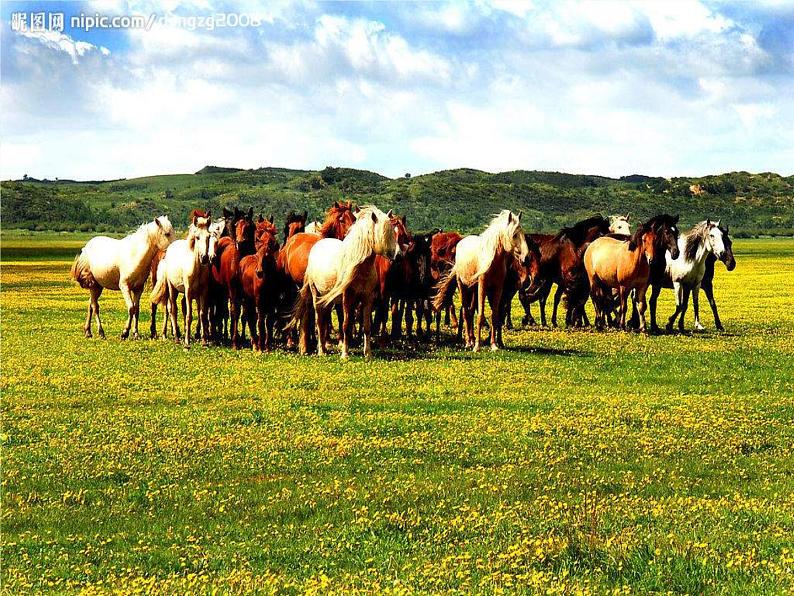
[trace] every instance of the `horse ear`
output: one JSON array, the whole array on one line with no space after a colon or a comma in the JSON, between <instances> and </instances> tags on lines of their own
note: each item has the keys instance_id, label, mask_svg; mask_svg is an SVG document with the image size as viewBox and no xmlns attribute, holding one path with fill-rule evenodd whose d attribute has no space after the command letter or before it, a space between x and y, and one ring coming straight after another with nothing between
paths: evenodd
<instances>
[{"instance_id":1,"label":"horse ear","mask_svg":"<svg viewBox=\"0 0 794 596\"><path fill-rule=\"evenodd\" d=\"M303 217L304 223L308 218L308 212L306 209L303 213Z\"/></svg>"},{"instance_id":2,"label":"horse ear","mask_svg":"<svg viewBox=\"0 0 794 596\"><path fill-rule=\"evenodd\" d=\"M391 209L387 212L386 216L389 220L390 219L393 217L393 212Z\"/></svg>"},{"instance_id":3,"label":"horse ear","mask_svg":"<svg viewBox=\"0 0 794 596\"><path fill-rule=\"evenodd\" d=\"M192 219L192 225L195 226L197 225L197 220L198 218L194 215Z\"/></svg>"},{"instance_id":4,"label":"horse ear","mask_svg":"<svg viewBox=\"0 0 794 596\"><path fill-rule=\"evenodd\" d=\"M158 227L162 229L163 227L158 218L154 218L154 222Z\"/></svg>"},{"instance_id":5,"label":"horse ear","mask_svg":"<svg viewBox=\"0 0 794 596\"><path fill-rule=\"evenodd\" d=\"M238 207L236 205L234 208L234 213L233 213L235 218L239 218L241 214L241 213Z\"/></svg>"},{"instance_id":6,"label":"horse ear","mask_svg":"<svg viewBox=\"0 0 794 596\"><path fill-rule=\"evenodd\" d=\"M523 211L519 211L518 216L518 220L520 223L523 213Z\"/></svg>"},{"instance_id":7,"label":"horse ear","mask_svg":"<svg viewBox=\"0 0 794 596\"><path fill-rule=\"evenodd\" d=\"M335 201L333 205L333 209L334 207L335 209L339 207L339 205L338 201Z\"/></svg>"},{"instance_id":8,"label":"horse ear","mask_svg":"<svg viewBox=\"0 0 794 596\"><path fill-rule=\"evenodd\" d=\"M675 224L678 224L680 216L681 215L677 215L675 216L674 216L673 220Z\"/></svg>"},{"instance_id":9,"label":"horse ear","mask_svg":"<svg viewBox=\"0 0 794 596\"><path fill-rule=\"evenodd\" d=\"M717 220L714 225L718 228L720 227L720 220Z\"/></svg>"},{"instance_id":10,"label":"horse ear","mask_svg":"<svg viewBox=\"0 0 794 596\"><path fill-rule=\"evenodd\" d=\"M361 211L361 208L358 206L357 205L353 211L356 215L357 214Z\"/></svg>"},{"instance_id":11,"label":"horse ear","mask_svg":"<svg viewBox=\"0 0 794 596\"><path fill-rule=\"evenodd\" d=\"M250 207L248 211L248 216L247 214L248 219L253 219L254 211L253 207Z\"/></svg>"},{"instance_id":12,"label":"horse ear","mask_svg":"<svg viewBox=\"0 0 794 596\"><path fill-rule=\"evenodd\" d=\"M222 211L224 218L227 218L233 215L233 212L229 211L225 206L222 209Z\"/></svg>"},{"instance_id":13,"label":"horse ear","mask_svg":"<svg viewBox=\"0 0 794 596\"><path fill-rule=\"evenodd\" d=\"M211 220L211 210L208 210L206 214L207 219L210 220Z\"/></svg>"},{"instance_id":14,"label":"horse ear","mask_svg":"<svg viewBox=\"0 0 794 596\"><path fill-rule=\"evenodd\" d=\"M371 216L374 223L378 222L377 221L377 217L374 211L372 213L371 211Z\"/></svg>"},{"instance_id":15,"label":"horse ear","mask_svg":"<svg viewBox=\"0 0 794 596\"><path fill-rule=\"evenodd\" d=\"M272 213L269 217L269 222L272 223L274 222L274 216Z\"/></svg>"},{"instance_id":16,"label":"horse ear","mask_svg":"<svg viewBox=\"0 0 794 596\"><path fill-rule=\"evenodd\" d=\"M627 212L626 216L625 214L625 220L627 221L629 220L630 212Z\"/></svg>"},{"instance_id":17,"label":"horse ear","mask_svg":"<svg viewBox=\"0 0 794 596\"><path fill-rule=\"evenodd\" d=\"M265 220L264 219L262 215L263 214L259 214L257 221L257 223L261 223Z\"/></svg>"}]
</instances>

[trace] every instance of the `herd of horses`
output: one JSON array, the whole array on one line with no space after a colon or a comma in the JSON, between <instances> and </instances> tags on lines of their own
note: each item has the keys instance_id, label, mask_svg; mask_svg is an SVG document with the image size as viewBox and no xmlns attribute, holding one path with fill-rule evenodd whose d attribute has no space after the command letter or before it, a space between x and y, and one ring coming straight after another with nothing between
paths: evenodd
<instances>
[{"instance_id":1,"label":"herd of horses","mask_svg":"<svg viewBox=\"0 0 794 596\"><path fill-rule=\"evenodd\" d=\"M704 288L718 329L722 328L713 294L714 265L719 259L730 271L736 266L727 227L706 219L685 233L679 233L677 216L658 215L632 229L627 216L591 217L553 234L527 234L521 227L521 215L504 209L492 219L481 234L465 236L453 231L409 232L406 219L372 206L357 207L350 201L336 201L321 222L308 222L308 212L287 214L281 237L272 217L254 217L254 210L224 209L222 216L214 220L209 212L194 209L186 236L178 239L167 216L158 217L121 240L95 236L74 260L71 277L91 293L84 332L90 338L95 317L98 335L104 337L98 301L103 289L120 290L127 305L127 321L121 336L137 338L140 301L147 280L151 279L151 338L157 337L157 309L163 310L162 338L170 333L188 348L192 339L243 347L246 327L254 351L270 351L278 340L302 353L325 353L331 348L332 312L337 313L339 349L344 360L354 342L361 341L365 358L371 356L373 336L383 342L402 336L430 339L433 319L438 342L442 316L468 348L480 350L482 330L488 324L491 350L503 347L502 328L512 328L511 304L517 293L524 310L523 324L536 325L530 306L537 301L542 325L546 325L546 303L555 285L551 323L556 327L558 308L563 300L567 327L590 326L585 306L589 298L595 307L595 327L646 330L646 293L650 285L650 327L656 333L656 300L663 287L674 289L677 307L666 323L669 332L677 321L682 332L690 294L693 299L696 329L700 329L698 291ZM454 304L455 293L460 295L460 311ZM194 303L198 321L193 333ZM177 318L182 307L182 334ZM486 322L486 301L492 315Z\"/></svg>"}]
</instances>

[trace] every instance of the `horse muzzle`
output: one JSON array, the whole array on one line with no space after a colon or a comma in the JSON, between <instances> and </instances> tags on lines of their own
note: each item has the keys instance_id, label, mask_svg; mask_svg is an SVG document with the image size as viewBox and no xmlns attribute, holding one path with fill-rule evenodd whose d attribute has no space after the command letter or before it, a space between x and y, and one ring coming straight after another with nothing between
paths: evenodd
<instances>
[{"instance_id":1,"label":"horse muzzle","mask_svg":"<svg viewBox=\"0 0 794 596\"><path fill-rule=\"evenodd\" d=\"M727 271L733 271L736 267L736 263L735 259L732 255L730 256L724 255L719 258L720 262L721 261L725 264Z\"/></svg>"},{"instance_id":2,"label":"horse muzzle","mask_svg":"<svg viewBox=\"0 0 794 596\"><path fill-rule=\"evenodd\" d=\"M210 264L210 259L207 255L202 255L199 260L200 264L204 266L206 266Z\"/></svg>"},{"instance_id":3,"label":"horse muzzle","mask_svg":"<svg viewBox=\"0 0 794 596\"><path fill-rule=\"evenodd\" d=\"M671 258L674 260L678 259L680 255L680 250L676 243L676 245L674 248L670 250Z\"/></svg>"}]
</instances>

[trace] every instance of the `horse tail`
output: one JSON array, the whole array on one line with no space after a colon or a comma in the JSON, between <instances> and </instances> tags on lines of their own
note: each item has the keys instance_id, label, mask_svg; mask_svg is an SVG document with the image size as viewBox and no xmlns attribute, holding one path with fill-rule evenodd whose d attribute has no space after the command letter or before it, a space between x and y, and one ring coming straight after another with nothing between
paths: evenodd
<instances>
[{"instance_id":1,"label":"horse tail","mask_svg":"<svg viewBox=\"0 0 794 596\"><path fill-rule=\"evenodd\" d=\"M455 291L457 287L456 282L457 276L453 268L443 276L436 286L436 294L432 300L432 304L435 311L439 312L446 307L452 304Z\"/></svg>"},{"instance_id":2,"label":"horse tail","mask_svg":"<svg viewBox=\"0 0 794 596\"><path fill-rule=\"evenodd\" d=\"M285 330L295 330L300 329L303 320L310 315L313 306L312 301L312 295L309 281L307 277L303 285L299 291L292 313L292 317L289 323L286 325Z\"/></svg>"},{"instance_id":3,"label":"horse tail","mask_svg":"<svg viewBox=\"0 0 794 596\"><path fill-rule=\"evenodd\" d=\"M564 281L565 290L564 303L567 311L569 311L584 307L590 294L590 283L584 263L581 260L576 266L569 270Z\"/></svg>"},{"instance_id":4,"label":"horse tail","mask_svg":"<svg viewBox=\"0 0 794 596\"><path fill-rule=\"evenodd\" d=\"M91 271L89 262L82 252L75 257L70 273L72 279L75 281L84 289L90 289L98 285L98 283Z\"/></svg>"},{"instance_id":5,"label":"horse tail","mask_svg":"<svg viewBox=\"0 0 794 596\"><path fill-rule=\"evenodd\" d=\"M163 261L161 261L156 272L156 282L151 293L151 304L164 304L167 287L165 271L160 271Z\"/></svg>"}]
</instances>

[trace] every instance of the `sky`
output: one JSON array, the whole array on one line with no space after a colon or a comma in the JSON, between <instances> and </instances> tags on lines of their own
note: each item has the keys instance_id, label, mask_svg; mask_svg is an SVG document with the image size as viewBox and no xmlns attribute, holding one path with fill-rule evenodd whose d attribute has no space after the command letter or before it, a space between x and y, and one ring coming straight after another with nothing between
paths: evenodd
<instances>
[{"instance_id":1,"label":"sky","mask_svg":"<svg viewBox=\"0 0 794 596\"><path fill-rule=\"evenodd\" d=\"M794 2L713 3L690 0L655 2L404 2L266 2L198 0L192 2L133 0L126 2L4 2L0 7L0 177L104 179L196 171L205 165L320 169L328 165L368 169L393 177L467 166L488 171L545 170L618 176L636 173L658 176L698 176L735 170L794 174ZM70 20L79 17L143 15L150 28L85 29ZM15 18L45 12L45 31L14 30ZM49 14L64 13L64 31L48 30Z\"/></svg>"}]
</instances>

